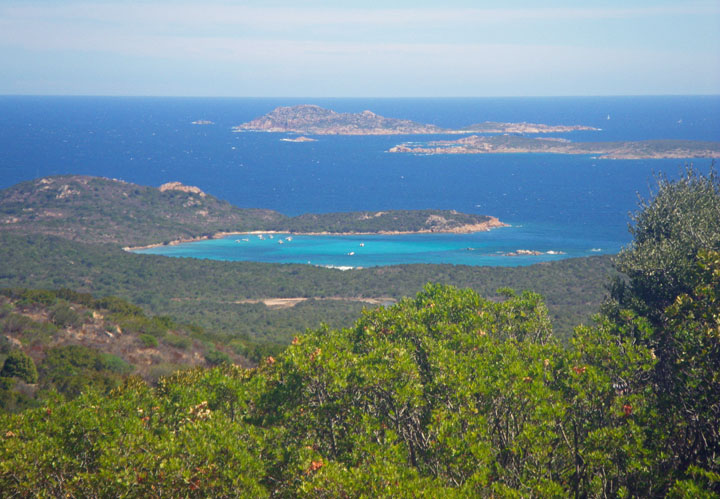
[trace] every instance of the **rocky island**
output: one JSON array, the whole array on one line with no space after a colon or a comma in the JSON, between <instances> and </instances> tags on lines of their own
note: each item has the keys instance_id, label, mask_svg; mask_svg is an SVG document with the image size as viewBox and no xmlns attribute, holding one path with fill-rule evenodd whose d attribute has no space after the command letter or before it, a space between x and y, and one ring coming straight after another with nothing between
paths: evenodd
<instances>
[{"instance_id":1,"label":"rocky island","mask_svg":"<svg viewBox=\"0 0 720 499\"><path fill-rule=\"evenodd\" d=\"M475 133L485 133L532 134L557 133L564 133L576 131L599 131L600 129L588 126L578 125L552 125L522 122L518 123L494 122L487 121L483 123L475 124L465 127L464 131Z\"/></svg>"},{"instance_id":2,"label":"rocky island","mask_svg":"<svg viewBox=\"0 0 720 499\"><path fill-rule=\"evenodd\" d=\"M321 135L380 135L403 134L428 134L447 133L445 129L432 125L426 125L407 120L387 118L366 110L360 113L339 113L314 105L299 105L288 107L279 107L267 114L244 124L234 127L234 131L239 132L247 131L286 132Z\"/></svg>"},{"instance_id":3,"label":"rocky island","mask_svg":"<svg viewBox=\"0 0 720 499\"><path fill-rule=\"evenodd\" d=\"M561 133L582 130L598 130L595 128L578 125L550 125L530 123L514 123L488 122L471 125L462 129L446 129L430 124L423 124L407 120L383 117L367 110L360 113L339 113L314 105L299 105L288 107L279 107L267 114L244 124L234 127L235 132L255 131L274 132L289 132L320 135L363 135L440 134L493 133Z\"/></svg>"},{"instance_id":4,"label":"rocky island","mask_svg":"<svg viewBox=\"0 0 720 499\"><path fill-rule=\"evenodd\" d=\"M715 158L720 157L720 142L709 142L686 140L661 140L606 142L572 142L566 139L525 137L513 135L479 136L474 135L457 140L433 141L424 145L410 144L401 144L392 148L387 152L396 153L407 153L427 155L442 154L493 154L526 153L577 154L595 155L603 159L616 159Z\"/></svg>"},{"instance_id":5,"label":"rocky island","mask_svg":"<svg viewBox=\"0 0 720 499\"><path fill-rule=\"evenodd\" d=\"M291 138L284 138L280 139L281 141L295 143L315 142L318 140L309 137L303 136L299 136L301 137Z\"/></svg>"}]
</instances>

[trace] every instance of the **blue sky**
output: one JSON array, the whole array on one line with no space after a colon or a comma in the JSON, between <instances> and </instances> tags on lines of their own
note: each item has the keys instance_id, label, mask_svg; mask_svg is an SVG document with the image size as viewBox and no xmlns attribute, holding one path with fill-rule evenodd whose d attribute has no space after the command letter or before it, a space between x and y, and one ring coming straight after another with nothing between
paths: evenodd
<instances>
[{"instance_id":1,"label":"blue sky","mask_svg":"<svg viewBox=\"0 0 720 499\"><path fill-rule=\"evenodd\" d=\"M513 1L318 1L163 1L0 0L0 94L221 96L400 97L709 94L720 94L720 1Z\"/></svg>"}]
</instances>

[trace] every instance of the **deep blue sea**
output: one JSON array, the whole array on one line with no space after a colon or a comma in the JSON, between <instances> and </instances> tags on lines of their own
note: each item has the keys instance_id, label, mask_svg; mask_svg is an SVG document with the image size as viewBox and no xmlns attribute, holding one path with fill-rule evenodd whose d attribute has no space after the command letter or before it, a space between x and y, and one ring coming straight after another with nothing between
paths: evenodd
<instances>
[{"instance_id":1,"label":"deep blue sea","mask_svg":"<svg viewBox=\"0 0 720 499\"><path fill-rule=\"evenodd\" d=\"M41 176L70 173L103 176L155 187L172 180L195 186L238 206L274 209L289 215L311 212L433 208L494 215L513 226L475 235L319 237L297 237L282 246L271 239L244 241L239 237L155 250L177 256L301 263L355 267L400 263L433 262L514 266L567 257L616 252L629 241L628 214L637 208L637 195L648 196L659 171L676 178L686 162L679 160L601 160L588 156L544 155L529 154L422 156L389 154L384 151L401 142L432 140L443 136L319 137L312 143L283 143L284 134L233 133L231 127L266 113L280 105L311 103L343 112L372 111L385 116L408 119L453 128L484 121L526 122L591 125L603 130L551 135L578 141L666 139L720 140L720 96L652 97L405 99L317 99L42 97L0 97L0 188ZM501 256L517 249L541 251L544 255L513 257ZM710 160L694 160L695 167L706 172ZM212 120L215 125L191 125L195 120Z\"/></svg>"}]
</instances>

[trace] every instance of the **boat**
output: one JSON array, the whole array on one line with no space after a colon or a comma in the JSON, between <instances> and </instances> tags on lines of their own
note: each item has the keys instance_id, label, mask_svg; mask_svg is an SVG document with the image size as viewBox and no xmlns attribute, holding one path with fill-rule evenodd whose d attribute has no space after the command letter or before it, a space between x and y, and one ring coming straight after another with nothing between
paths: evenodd
<instances>
[{"instance_id":1,"label":"boat","mask_svg":"<svg viewBox=\"0 0 720 499\"><path fill-rule=\"evenodd\" d=\"M279 241L278 239L278 244L283 244L284 242L281 238Z\"/></svg>"},{"instance_id":2,"label":"boat","mask_svg":"<svg viewBox=\"0 0 720 499\"><path fill-rule=\"evenodd\" d=\"M354 256L355 254L355 252L351 252L353 251L350 252L346 255L350 256Z\"/></svg>"}]
</instances>

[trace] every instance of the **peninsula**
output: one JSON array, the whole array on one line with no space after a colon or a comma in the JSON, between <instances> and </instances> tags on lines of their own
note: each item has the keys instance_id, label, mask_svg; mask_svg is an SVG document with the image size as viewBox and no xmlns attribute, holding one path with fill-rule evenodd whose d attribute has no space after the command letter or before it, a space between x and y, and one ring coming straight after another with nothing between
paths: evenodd
<instances>
[{"instance_id":1,"label":"peninsula","mask_svg":"<svg viewBox=\"0 0 720 499\"><path fill-rule=\"evenodd\" d=\"M466 214L451 210L400 210L307 214L291 217L272 210L239 208L205 193L198 187L169 182L157 188L129 183L120 180L76 175L66 175L42 178L22 183L0 191L0 232L49 235L86 243L104 243L134 247L207 239L230 234L256 231L313 234L471 233L504 226L497 218L484 215Z\"/></svg>"},{"instance_id":2,"label":"peninsula","mask_svg":"<svg viewBox=\"0 0 720 499\"><path fill-rule=\"evenodd\" d=\"M442 154L492 154L525 153L578 154L594 155L603 159L618 159L715 158L720 157L720 142L709 142L686 140L663 140L604 142L574 142L557 138L539 138L510 135L480 136L474 135L456 140L434 141L421 145L407 143L398 145L387 151L391 153L407 153L427 155Z\"/></svg>"},{"instance_id":3,"label":"peninsula","mask_svg":"<svg viewBox=\"0 0 720 499\"><path fill-rule=\"evenodd\" d=\"M407 120L383 117L367 110L360 113L339 113L314 105L299 105L288 107L279 107L263 116L233 128L235 132L257 131L270 132L289 132L320 135L387 135L494 133L560 133L581 130L598 130L595 128L578 125L551 125L528 123L514 123L488 122L471 125L462 129L448 129L429 124L423 124Z\"/></svg>"}]
</instances>

